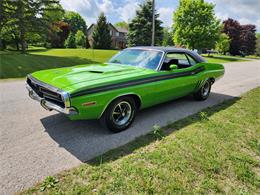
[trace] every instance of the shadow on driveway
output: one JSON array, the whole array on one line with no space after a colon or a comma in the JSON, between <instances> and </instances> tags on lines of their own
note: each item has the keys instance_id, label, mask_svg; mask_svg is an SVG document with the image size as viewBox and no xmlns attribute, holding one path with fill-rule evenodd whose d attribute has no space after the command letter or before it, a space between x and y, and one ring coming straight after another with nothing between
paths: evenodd
<instances>
[{"instance_id":1,"label":"shadow on driveway","mask_svg":"<svg viewBox=\"0 0 260 195\"><path fill-rule=\"evenodd\" d=\"M71 121L65 116L61 114L57 114L41 119L42 123L50 137L60 145L58 146L64 148L81 161L85 162L105 153L110 150L120 147L122 150L117 150L118 155L113 154L111 157L108 157L109 160L116 158L116 156L120 156L131 153L135 149L148 144L155 139L147 134L152 131L154 125L164 126L189 116L197 113L205 108L219 104L226 100L231 100L223 106L204 110L209 116L219 111L219 107L222 110L232 105L238 98L222 94L215 93L211 93L209 99L203 102L196 101L191 97L187 97L166 103L141 111L136 118L136 119L131 128L123 132L115 134L112 133L108 130L101 127L98 121L94 120L78 121ZM179 129L189 124L184 122L179 128L175 128L166 133L170 133L174 130ZM132 141L141 136L143 136L135 141ZM121 146L126 144L126 146Z\"/></svg>"}]
</instances>

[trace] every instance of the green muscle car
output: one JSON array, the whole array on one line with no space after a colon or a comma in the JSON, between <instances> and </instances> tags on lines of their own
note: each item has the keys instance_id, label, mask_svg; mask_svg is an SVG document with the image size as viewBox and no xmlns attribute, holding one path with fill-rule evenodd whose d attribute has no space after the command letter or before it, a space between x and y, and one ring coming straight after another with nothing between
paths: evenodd
<instances>
[{"instance_id":1,"label":"green muscle car","mask_svg":"<svg viewBox=\"0 0 260 195\"><path fill-rule=\"evenodd\" d=\"M184 49L165 47L133 47L121 51L106 63L102 64L82 65L70 67L38 71L27 76L26 87L31 98L40 102L41 106L48 110L54 110L66 114L71 120L94 119L100 119L102 123L111 130L115 132L119 132L126 129L130 126L139 110L184 96L189 94L193 94L195 99L200 100L206 100L209 96L212 84L219 78L224 75L224 68L222 64L207 63L201 56L194 52Z\"/></svg>"}]
</instances>

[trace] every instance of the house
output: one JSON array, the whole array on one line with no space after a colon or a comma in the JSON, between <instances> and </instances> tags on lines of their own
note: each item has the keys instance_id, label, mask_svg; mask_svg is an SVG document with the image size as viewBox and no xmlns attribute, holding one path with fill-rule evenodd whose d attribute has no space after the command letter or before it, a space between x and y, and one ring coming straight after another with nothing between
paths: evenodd
<instances>
[{"instance_id":1,"label":"house","mask_svg":"<svg viewBox=\"0 0 260 195\"><path fill-rule=\"evenodd\" d=\"M111 43L111 47L113 48L122 49L126 48L127 40L127 36L128 30L123 28L113 26L110 22L109 24L109 28L112 41ZM92 37L95 25L93 24L91 24L89 28L87 30L87 36L89 43L92 48L93 45L93 39Z\"/></svg>"}]
</instances>

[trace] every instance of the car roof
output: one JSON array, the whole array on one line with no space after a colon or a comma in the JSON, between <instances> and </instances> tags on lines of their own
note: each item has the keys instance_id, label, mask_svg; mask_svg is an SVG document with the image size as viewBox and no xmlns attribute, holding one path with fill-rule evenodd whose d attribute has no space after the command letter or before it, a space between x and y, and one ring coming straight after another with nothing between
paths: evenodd
<instances>
[{"instance_id":1,"label":"car roof","mask_svg":"<svg viewBox=\"0 0 260 195\"><path fill-rule=\"evenodd\" d=\"M186 49L182 48L170 47L166 47L150 46L139 46L135 47L131 47L126 49L138 49L151 50L155 50L164 52L168 53L169 52L174 52L178 53L178 52L182 53L186 53L192 56L196 61L201 62L205 62L205 59L197 53L193 51Z\"/></svg>"}]
</instances>

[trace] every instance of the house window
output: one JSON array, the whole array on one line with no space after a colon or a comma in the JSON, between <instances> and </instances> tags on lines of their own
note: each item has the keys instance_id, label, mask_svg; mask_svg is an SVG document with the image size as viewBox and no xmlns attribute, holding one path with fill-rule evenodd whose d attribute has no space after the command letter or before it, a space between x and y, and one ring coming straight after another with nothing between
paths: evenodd
<instances>
[{"instance_id":1,"label":"house window","mask_svg":"<svg viewBox=\"0 0 260 195\"><path fill-rule=\"evenodd\" d=\"M110 31L110 35L112 36L113 35L113 31L111 29Z\"/></svg>"},{"instance_id":2,"label":"house window","mask_svg":"<svg viewBox=\"0 0 260 195\"><path fill-rule=\"evenodd\" d=\"M119 37L119 32L116 32L116 36Z\"/></svg>"}]
</instances>

